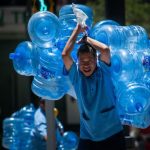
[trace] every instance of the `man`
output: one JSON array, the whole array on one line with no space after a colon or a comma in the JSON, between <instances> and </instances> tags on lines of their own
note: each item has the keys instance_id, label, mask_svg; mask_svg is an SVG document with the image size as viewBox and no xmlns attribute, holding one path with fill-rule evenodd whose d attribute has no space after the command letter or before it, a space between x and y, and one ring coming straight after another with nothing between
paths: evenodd
<instances>
[{"instance_id":1,"label":"man","mask_svg":"<svg viewBox=\"0 0 150 150\"><path fill-rule=\"evenodd\" d=\"M89 37L85 36L78 42L82 43L77 53L78 61L78 65L74 62L71 56L72 50L77 38L78 34L86 30L78 23L67 42L65 47L62 53L62 57L64 62L65 68L74 87L77 97L77 102L79 107L80 117L80 138L78 150L108 150L112 149L119 150L125 150L125 145L123 132L123 128L121 124L119 116L117 113L115 105L115 96L114 89L111 78L110 67L111 64L110 59L110 50L108 46L104 44ZM97 59L96 50L100 52L99 63L97 66Z\"/></svg>"}]
</instances>

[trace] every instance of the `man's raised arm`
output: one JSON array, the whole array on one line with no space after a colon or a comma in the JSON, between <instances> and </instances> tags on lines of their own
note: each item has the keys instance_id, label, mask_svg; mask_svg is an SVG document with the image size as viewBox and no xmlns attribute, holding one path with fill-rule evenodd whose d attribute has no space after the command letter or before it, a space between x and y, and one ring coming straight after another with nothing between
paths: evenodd
<instances>
[{"instance_id":1,"label":"man's raised arm","mask_svg":"<svg viewBox=\"0 0 150 150\"><path fill-rule=\"evenodd\" d=\"M96 50L100 51L100 59L107 64L110 64L110 50L108 46L100 42L89 37L87 37L86 40L86 42L92 45Z\"/></svg>"},{"instance_id":2,"label":"man's raised arm","mask_svg":"<svg viewBox=\"0 0 150 150\"><path fill-rule=\"evenodd\" d=\"M73 60L71 56L71 51L72 51L78 35L81 31L82 28L81 25L77 24L77 25L73 31L71 35L64 48L62 52L62 58L64 62L64 64L67 70L69 70L73 62Z\"/></svg>"}]
</instances>

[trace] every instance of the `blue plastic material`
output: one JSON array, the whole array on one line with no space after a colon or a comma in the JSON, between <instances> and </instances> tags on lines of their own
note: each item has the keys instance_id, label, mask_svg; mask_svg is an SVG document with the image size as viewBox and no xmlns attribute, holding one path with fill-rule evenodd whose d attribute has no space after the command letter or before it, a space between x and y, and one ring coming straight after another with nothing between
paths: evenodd
<instances>
[{"instance_id":1,"label":"blue plastic material","mask_svg":"<svg viewBox=\"0 0 150 150\"><path fill-rule=\"evenodd\" d=\"M59 20L61 27L61 29L59 33L59 37L57 42L57 46L60 51L62 51L64 47L65 46L67 41L71 34L77 23L77 19L73 11L72 6L73 5L64 5L59 11ZM89 33L90 30L92 26L93 20L93 10L89 7L84 5L76 4L76 7L85 13L88 17L85 22L85 23L88 27L87 33ZM71 54L75 61L77 61L76 53L78 48L79 48L79 45L77 44L75 44L74 48ZM80 34L78 37L78 40L84 35Z\"/></svg>"},{"instance_id":2,"label":"blue plastic material","mask_svg":"<svg viewBox=\"0 0 150 150\"><path fill-rule=\"evenodd\" d=\"M28 24L28 32L31 39L33 43L34 43L40 47L48 48L52 46L52 44L53 46L55 41L58 36L59 28L60 28L58 19L56 15L48 11L41 11L43 12L38 12L31 16L31 17Z\"/></svg>"},{"instance_id":3,"label":"blue plastic material","mask_svg":"<svg viewBox=\"0 0 150 150\"><path fill-rule=\"evenodd\" d=\"M68 131L64 133L62 139L61 143L58 148L58 150L76 150L78 146L79 140L78 136L76 135L77 134L71 131Z\"/></svg>"},{"instance_id":4,"label":"blue plastic material","mask_svg":"<svg viewBox=\"0 0 150 150\"><path fill-rule=\"evenodd\" d=\"M36 109L35 108L33 105L34 104L30 104L26 106L21 109L20 109L19 113L20 111L20 118L23 118L25 120L24 125L25 126L29 128L33 128L34 126L34 114Z\"/></svg>"},{"instance_id":5,"label":"blue plastic material","mask_svg":"<svg viewBox=\"0 0 150 150\"><path fill-rule=\"evenodd\" d=\"M98 22L94 25L93 29L94 28L98 28L106 25L115 25L119 26L120 24L117 22L113 20L103 20Z\"/></svg>"},{"instance_id":6,"label":"blue plastic material","mask_svg":"<svg viewBox=\"0 0 150 150\"><path fill-rule=\"evenodd\" d=\"M91 31L91 36L95 39L104 43L111 47L111 49L116 50L122 48L139 51L140 50L147 49L148 47L148 36L145 30L145 29L140 26L127 26L109 25L104 25L100 26L96 25L93 28L95 29Z\"/></svg>"},{"instance_id":7,"label":"blue plastic material","mask_svg":"<svg viewBox=\"0 0 150 150\"><path fill-rule=\"evenodd\" d=\"M148 88L141 84L137 83L131 83L127 85L126 90L125 88L121 90L121 91L118 95L118 100L119 104L122 108L122 109L128 113L132 114L137 113L143 113L143 112L148 110L150 107L150 92Z\"/></svg>"},{"instance_id":8,"label":"blue plastic material","mask_svg":"<svg viewBox=\"0 0 150 150\"><path fill-rule=\"evenodd\" d=\"M4 148L10 149L14 150L19 148L18 147L20 146L20 138L21 136L19 135L22 135L22 131L21 129L23 128L23 124L24 120L19 118L7 118L3 120L3 133L2 144Z\"/></svg>"},{"instance_id":9,"label":"blue plastic material","mask_svg":"<svg viewBox=\"0 0 150 150\"><path fill-rule=\"evenodd\" d=\"M119 23L113 20L104 20L97 22L93 27L90 32L90 36L94 37L98 34L96 33L100 31L97 31L103 26L111 25L115 25L119 26Z\"/></svg>"},{"instance_id":10,"label":"blue plastic material","mask_svg":"<svg viewBox=\"0 0 150 150\"><path fill-rule=\"evenodd\" d=\"M34 117L35 109L33 105L34 104L30 104L22 108L18 111L13 113L10 118L7 118L3 120L3 134L2 143L3 147L4 147L11 150L24 150L28 149L29 150L34 150L32 149L31 148L31 131L34 127Z\"/></svg>"},{"instance_id":11,"label":"blue plastic material","mask_svg":"<svg viewBox=\"0 0 150 150\"><path fill-rule=\"evenodd\" d=\"M149 72L145 74L143 78L143 82L149 90L150 88L150 72Z\"/></svg>"},{"instance_id":12,"label":"blue plastic material","mask_svg":"<svg viewBox=\"0 0 150 150\"><path fill-rule=\"evenodd\" d=\"M51 50L56 48L51 48L53 49L43 49L39 50L41 51L39 60L38 73L34 78L33 82L32 83L32 91L37 95L44 98L44 99L53 100L58 100L63 97L65 93L69 90L69 85L68 87L66 77L63 76L63 71L62 73L63 68L63 64L60 52L57 49L54 51Z\"/></svg>"},{"instance_id":13,"label":"blue plastic material","mask_svg":"<svg viewBox=\"0 0 150 150\"><path fill-rule=\"evenodd\" d=\"M93 12L92 8L89 7L85 5L79 4L75 4L78 6L76 7L80 9L85 13L86 13L89 18L93 20ZM59 16L70 15L68 14L73 14L72 5L71 4L69 5L65 5L62 7L61 8L59 11Z\"/></svg>"},{"instance_id":14,"label":"blue plastic material","mask_svg":"<svg viewBox=\"0 0 150 150\"><path fill-rule=\"evenodd\" d=\"M46 142L41 141L41 140L38 136L34 135L33 137L33 131L35 130L34 125L34 119L33 121L35 110L33 104L30 104L25 106L18 111L13 113L10 118L5 118L3 121L3 129L2 146L7 149L14 150L37 150L37 146L39 150L45 150L46 146ZM61 122L56 118L56 133L57 149L62 150L76 150L76 149L78 145L78 136L73 132L72 131L64 132L64 128Z\"/></svg>"},{"instance_id":15,"label":"blue plastic material","mask_svg":"<svg viewBox=\"0 0 150 150\"><path fill-rule=\"evenodd\" d=\"M121 120L124 124L126 124L141 128L145 128L149 126L150 122L150 116L148 115L150 112L150 90L143 84L138 83L134 82L127 85L124 86L126 87L121 86L120 85L120 89L122 87L122 91L121 89L119 94L118 92L118 101L119 109Z\"/></svg>"},{"instance_id":16,"label":"blue plastic material","mask_svg":"<svg viewBox=\"0 0 150 150\"><path fill-rule=\"evenodd\" d=\"M28 105L27 105L22 108L18 111L12 114L11 117L14 117L15 119L19 119L23 120L22 126L18 129L20 132L21 133L18 138L19 138L20 144L18 146L17 145L15 149L20 150L18 149L23 150L29 149L27 150L32 150L31 147L31 132L34 127L34 117L35 109L33 105L34 104L30 104Z\"/></svg>"},{"instance_id":17,"label":"blue plastic material","mask_svg":"<svg viewBox=\"0 0 150 150\"><path fill-rule=\"evenodd\" d=\"M112 52L111 63L111 68L112 76L113 80L117 81L130 82L135 80L141 78L141 76L143 72L142 61L141 62L139 58L138 60L138 54L136 53L132 53L129 51L125 49L122 49Z\"/></svg>"},{"instance_id":18,"label":"blue plastic material","mask_svg":"<svg viewBox=\"0 0 150 150\"><path fill-rule=\"evenodd\" d=\"M59 11L59 20L61 27L61 29L68 29L73 30L77 23L77 20L72 8L72 5L64 5ZM76 4L76 6L77 8L82 10L88 17L86 21L87 22L85 22L89 29L92 27L93 19L93 10L89 7L84 5L78 4ZM65 36L65 33L64 34Z\"/></svg>"},{"instance_id":19,"label":"blue plastic material","mask_svg":"<svg viewBox=\"0 0 150 150\"><path fill-rule=\"evenodd\" d=\"M9 58L12 59L14 68L16 72L22 75L31 76L31 75L35 75L36 73L37 66L38 62L38 57L36 49L36 47L33 43L28 41L24 41L17 45L17 46L14 53L10 53Z\"/></svg>"}]
</instances>

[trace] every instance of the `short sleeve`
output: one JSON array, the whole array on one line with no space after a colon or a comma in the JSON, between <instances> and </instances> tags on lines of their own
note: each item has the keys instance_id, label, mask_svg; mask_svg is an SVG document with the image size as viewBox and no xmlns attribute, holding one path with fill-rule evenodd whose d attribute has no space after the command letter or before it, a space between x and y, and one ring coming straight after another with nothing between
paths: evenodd
<instances>
[{"instance_id":1,"label":"short sleeve","mask_svg":"<svg viewBox=\"0 0 150 150\"><path fill-rule=\"evenodd\" d=\"M72 63L74 64L72 64L70 69L68 71L65 67L64 65L63 73L64 75L68 75L70 80L72 84L76 83L78 71L77 73L77 66L75 62Z\"/></svg>"},{"instance_id":2,"label":"short sleeve","mask_svg":"<svg viewBox=\"0 0 150 150\"><path fill-rule=\"evenodd\" d=\"M100 67L103 71L107 73L111 73L111 65L112 64L108 65L105 63L101 61L98 62L98 63Z\"/></svg>"}]
</instances>

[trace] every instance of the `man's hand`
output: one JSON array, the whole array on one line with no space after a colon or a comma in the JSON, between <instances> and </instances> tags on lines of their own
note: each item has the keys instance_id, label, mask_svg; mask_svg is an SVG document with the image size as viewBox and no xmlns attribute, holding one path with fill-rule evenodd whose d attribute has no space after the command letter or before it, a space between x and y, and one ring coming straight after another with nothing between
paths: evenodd
<instances>
[{"instance_id":1,"label":"man's hand","mask_svg":"<svg viewBox=\"0 0 150 150\"><path fill-rule=\"evenodd\" d=\"M77 34L82 33L86 32L87 28L87 26L82 27L82 25L81 24L77 24L74 30L75 30L79 33Z\"/></svg>"},{"instance_id":2,"label":"man's hand","mask_svg":"<svg viewBox=\"0 0 150 150\"><path fill-rule=\"evenodd\" d=\"M77 24L76 28L74 29L77 30L78 34L81 33L85 34L84 35L80 40L75 43L79 44L85 42L86 42L86 40L87 36L86 31L88 28L87 26L82 27L82 25L81 24Z\"/></svg>"}]
</instances>

